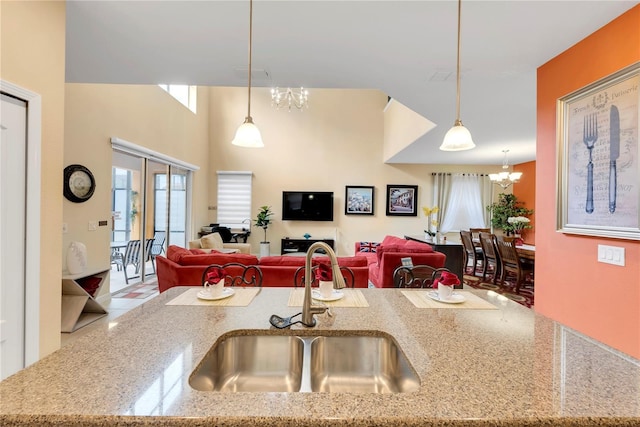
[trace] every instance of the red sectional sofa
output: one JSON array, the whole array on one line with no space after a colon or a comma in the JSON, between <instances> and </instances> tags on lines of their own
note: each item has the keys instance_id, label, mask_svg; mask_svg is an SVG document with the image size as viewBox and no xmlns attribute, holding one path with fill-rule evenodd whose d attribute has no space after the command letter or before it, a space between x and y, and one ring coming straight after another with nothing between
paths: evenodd
<instances>
[{"instance_id":1,"label":"red sectional sofa","mask_svg":"<svg viewBox=\"0 0 640 427\"><path fill-rule=\"evenodd\" d=\"M446 256L442 253L434 251L430 245L393 236L386 236L381 243L369 242L355 242L355 256L367 259L369 271L369 279L375 287L382 288L394 287L393 280L393 274L396 268L402 264L401 259L407 257L411 258L413 265L428 265L437 268L444 267Z\"/></svg>"},{"instance_id":2,"label":"red sectional sofa","mask_svg":"<svg viewBox=\"0 0 640 427\"><path fill-rule=\"evenodd\" d=\"M156 256L156 263L159 291L162 292L174 286L201 286L202 274L207 266L213 264L223 264L235 262L247 265L258 265L263 273L263 287L274 287L293 286L295 271L305 264L305 257L285 256L269 256L258 259L255 255L245 254L226 254L213 252L208 254L196 249L186 249L173 245L169 245L166 256ZM367 288L369 271L366 259L361 257L338 257L338 265L348 267L354 272L355 280L355 287ZM329 263L329 257L314 256L313 264L320 262Z\"/></svg>"}]
</instances>

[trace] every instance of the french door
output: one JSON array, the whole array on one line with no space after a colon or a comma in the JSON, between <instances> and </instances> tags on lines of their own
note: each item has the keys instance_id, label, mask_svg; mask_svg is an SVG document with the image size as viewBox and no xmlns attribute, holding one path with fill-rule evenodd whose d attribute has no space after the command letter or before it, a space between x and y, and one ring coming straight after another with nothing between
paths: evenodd
<instances>
[{"instance_id":1,"label":"french door","mask_svg":"<svg viewBox=\"0 0 640 427\"><path fill-rule=\"evenodd\" d=\"M150 156L148 150L137 149L129 142L121 150L114 144L112 183L112 201L113 227L111 239L112 266L111 281L111 293L115 291L114 287L121 287L154 278L155 268L154 256L165 253L168 245L173 244L185 247L189 223L189 204L191 176L192 168L184 167L158 155ZM126 265L128 258L127 249L131 241L139 242L139 253L134 258L138 262L123 266L113 262L114 258L124 258ZM124 280L129 282L123 284L124 267L128 273Z\"/></svg>"}]
</instances>

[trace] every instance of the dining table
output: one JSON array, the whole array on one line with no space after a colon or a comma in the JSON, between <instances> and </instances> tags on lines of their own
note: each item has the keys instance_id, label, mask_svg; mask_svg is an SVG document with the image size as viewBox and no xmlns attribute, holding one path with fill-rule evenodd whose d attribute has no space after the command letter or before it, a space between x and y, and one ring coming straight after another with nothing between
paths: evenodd
<instances>
[{"instance_id":1,"label":"dining table","mask_svg":"<svg viewBox=\"0 0 640 427\"><path fill-rule=\"evenodd\" d=\"M533 261L535 261L535 245L523 244L515 246L516 250L516 251L521 258Z\"/></svg>"}]
</instances>

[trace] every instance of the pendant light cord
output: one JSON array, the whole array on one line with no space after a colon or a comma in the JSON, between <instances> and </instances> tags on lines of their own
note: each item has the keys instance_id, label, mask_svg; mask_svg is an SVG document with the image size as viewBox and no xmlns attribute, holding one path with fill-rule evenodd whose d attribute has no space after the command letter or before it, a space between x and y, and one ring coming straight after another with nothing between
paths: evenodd
<instances>
[{"instance_id":1,"label":"pendant light cord","mask_svg":"<svg viewBox=\"0 0 640 427\"><path fill-rule=\"evenodd\" d=\"M461 124L460 115L460 54L461 22L461 0L458 0L458 20L457 43L457 66L456 73L457 79L456 102L456 124Z\"/></svg>"},{"instance_id":2,"label":"pendant light cord","mask_svg":"<svg viewBox=\"0 0 640 427\"><path fill-rule=\"evenodd\" d=\"M250 0L250 17L249 24L250 22L249 35L249 52L248 65L249 63L248 70L248 110L247 117L250 118L251 116L250 112L251 104L251 87L252 55L252 18L253 0Z\"/></svg>"}]
</instances>

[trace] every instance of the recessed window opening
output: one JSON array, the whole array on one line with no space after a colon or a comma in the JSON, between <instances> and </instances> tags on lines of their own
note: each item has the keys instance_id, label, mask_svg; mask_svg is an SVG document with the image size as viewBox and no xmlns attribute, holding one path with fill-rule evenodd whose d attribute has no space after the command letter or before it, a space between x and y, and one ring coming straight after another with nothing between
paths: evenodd
<instances>
[{"instance_id":1,"label":"recessed window opening","mask_svg":"<svg viewBox=\"0 0 640 427\"><path fill-rule=\"evenodd\" d=\"M194 114L196 113L197 95L197 86L164 84L157 85L167 92L182 104L191 110Z\"/></svg>"}]
</instances>

